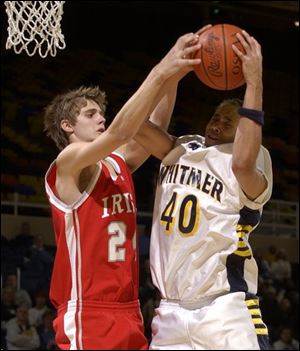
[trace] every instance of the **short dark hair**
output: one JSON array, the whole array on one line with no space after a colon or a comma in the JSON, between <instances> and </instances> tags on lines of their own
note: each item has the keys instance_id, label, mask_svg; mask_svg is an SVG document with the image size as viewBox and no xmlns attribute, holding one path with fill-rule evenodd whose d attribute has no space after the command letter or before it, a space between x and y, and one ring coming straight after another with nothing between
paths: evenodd
<instances>
[{"instance_id":1,"label":"short dark hair","mask_svg":"<svg viewBox=\"0 0 300 351\"><path fill-rule=\"evenodd\" d=\"M226 99L221 102L217 107L218 108L219 108L225 105L232 105L236 107L237 108L238 108L242 107L243 103L243 100L242 100L238 98L233 98L229 99Z\"/></svg>"}]
</instances>

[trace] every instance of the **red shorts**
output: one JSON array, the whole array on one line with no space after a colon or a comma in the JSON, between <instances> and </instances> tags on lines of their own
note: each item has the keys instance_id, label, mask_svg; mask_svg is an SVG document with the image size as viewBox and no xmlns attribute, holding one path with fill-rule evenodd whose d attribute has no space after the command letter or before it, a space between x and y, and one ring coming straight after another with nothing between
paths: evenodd
<instances>
[{"instance_id":1,"label":"red shorts","mask_svg":"<svg viewBox=\"0 0 300 351\"><path fill-rule=\"evenodd\" d=\"M57 317L53 323L56 334L56 342L58 347L63 350L138 350L143 350L148 349L148 343L144 333L143 323L138 301L126 303L112 303L106 302L100 303L91 301L87 302L85 301L80 304L78 301L72 301L58 308Z\"/></svg>"}]
</instances>

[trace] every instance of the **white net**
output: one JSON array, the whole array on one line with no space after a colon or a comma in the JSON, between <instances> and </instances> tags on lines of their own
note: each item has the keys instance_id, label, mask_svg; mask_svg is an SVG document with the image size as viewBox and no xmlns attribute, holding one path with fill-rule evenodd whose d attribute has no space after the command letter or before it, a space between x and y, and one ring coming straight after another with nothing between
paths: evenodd
<instances>
[{"instance_id":1,"label":"white net","mask_svg":"<svg viewBox=\"0 0 300 351\"><path fill-rule=\"evenodd\" d=\"M6 44L6 49L14 48L15 53L19 54L24 49L29 56L33 56L38 51L39 55L44 58L50 53L51 56L55 57L58 49L64 49L66 45L65 46L64 36L61 31L61 25L60 23L62 18L64 1L5 1L6 11L8 18L8 36Z\"/></svg>"}]
</instances>

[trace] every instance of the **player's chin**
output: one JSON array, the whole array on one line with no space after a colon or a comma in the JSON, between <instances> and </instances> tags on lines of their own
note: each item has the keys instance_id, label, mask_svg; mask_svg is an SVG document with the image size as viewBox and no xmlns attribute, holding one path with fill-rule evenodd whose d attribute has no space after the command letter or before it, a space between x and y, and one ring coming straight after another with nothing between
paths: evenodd
<instances>
[{"instance_id":1,"label":"player's chin","mask_svg":"<svg viewBox=\"0 0 300 351\"><path fill-rule=\"evenodd\" d=\"M205 143L206 147L208 147L218 145L222 143L220 140L211 138L207 136L205 139Z\"/></svg>"}]
</instances>

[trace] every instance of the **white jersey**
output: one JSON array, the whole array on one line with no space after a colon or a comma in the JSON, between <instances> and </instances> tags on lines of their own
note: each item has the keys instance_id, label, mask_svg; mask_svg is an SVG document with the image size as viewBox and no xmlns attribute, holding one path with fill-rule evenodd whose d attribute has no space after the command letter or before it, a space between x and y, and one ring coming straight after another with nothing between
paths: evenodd
<instances>
[{"instance_id":1,"label":"white jersey","mask_svg":"<svg viewBox=\"0 0 300 351\"><path fill-rule=\"evenodd\" d=\"M233 143L208 147L204 147L204 138L199 136L186 136L178 139L175 148L166 156L161 165L157 185L152 227L150 257L152 278L155 285L160 291L163 299L172 299L184 301L195 301L205 296L221 294L228 292L242 291L256 294L258 270L248 240L249 234L259 223L263 205L269 200L272 190L272 171L271 160L268 152L262 145L257 160L257 167L264 175L267 181L267 189L254 201L248 199L243 192L231 168Z\"/></svg>"}]
</instances>

